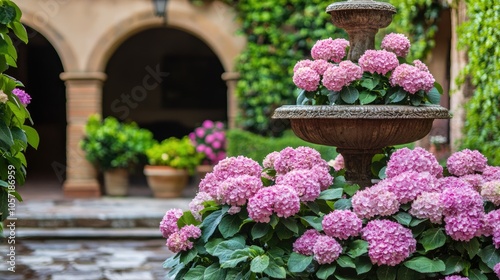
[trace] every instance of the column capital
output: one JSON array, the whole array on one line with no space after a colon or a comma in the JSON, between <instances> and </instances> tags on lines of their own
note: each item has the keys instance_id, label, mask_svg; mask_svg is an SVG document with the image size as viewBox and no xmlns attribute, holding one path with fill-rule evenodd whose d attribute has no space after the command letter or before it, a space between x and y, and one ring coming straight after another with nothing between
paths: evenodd
<instances>
[{"instance_id":1,"label":"column capital","mask_svg":"<svg viewBox=\"0 0 500 280\"><path fill-rule=\"evenodd\" d=\"M224 72L221 76L222 80L227 81L225 82L231 81L235 81L239 79L240 77L240 73L238 72Z\"/></svg>"},{"instance_id":2,"label":"column capital","mask_svg":"<svg viewBox=\"0 0 500 280\"><path fill-rule=\"evenodd\" d=\"M64 72L60 74L60 79L64 81L77 80L98 80L102 82L106 80L107 78L107 74L103 72Z\"/></svg>"}]
</instances>

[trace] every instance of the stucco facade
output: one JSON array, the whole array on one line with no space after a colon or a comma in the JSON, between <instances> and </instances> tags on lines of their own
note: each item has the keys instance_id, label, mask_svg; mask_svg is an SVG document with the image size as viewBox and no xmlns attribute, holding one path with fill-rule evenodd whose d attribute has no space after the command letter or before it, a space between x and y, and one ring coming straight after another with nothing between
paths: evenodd
<instances>
[{"instance_id":1,"label":"stucco facade","mask_svg":"<svg viewBox=\"0 0 500 280\"><path fill-rule=\"evenodd\" d=\"M63 167L66 173L63 189L67 197L89 197L101 195L95 169L85 160L83 152L79 147L79 142L83 136L85 123L89 115L103 112L103 83L107 80L106 67L111 57L120 45L136 34L152 28L167 27L184 31L200 39L216 54L224 69L223 78L227 79L227 116L229 124L233 125L236 109L233 95L234 87L234 61L245 45L244 38L234 35L238 27L234 19L234 13L230 8L218 2L213 2L209 5L201 7L194 6L186 0L172 0L168 2L166 19L154 16L153 2L149 0L16 0L23 13L22 22L46 38L54 48L61 60L63 71L60 75L66 86L66 163ZM155 40L143 44L156 44Z\"/></svg>"}]
</instances>

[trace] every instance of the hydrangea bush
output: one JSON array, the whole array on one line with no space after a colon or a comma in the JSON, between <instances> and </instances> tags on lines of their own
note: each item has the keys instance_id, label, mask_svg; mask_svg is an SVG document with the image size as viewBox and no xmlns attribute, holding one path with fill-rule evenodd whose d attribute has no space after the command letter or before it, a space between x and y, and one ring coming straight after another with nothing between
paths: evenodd
<instances>
[{"instance_id":1,"label":"hydrangea bush","mask_svg":"<svg viewBox=\"0 0 500 280\"><path fill-rule=\"evenodd\" d=\"M340 170L334 171L315 149L300 147L271 153L264 160L262 166L253 160L242 156L223 159L201 182L198 193L189 205L190 210L169 209L160 224L160 230L167 240L166 245L175 255L166 260L164 266L170 270L169 275L176 279L495 279L500 276L500 167L487 166L485 157L476 151L466 150L455 153L448 159L447 168L441 167L432 154L421 148L396 150L391 156L386 167L386 178L363 190L346 182Z\"/></svg>"},{"instance_id":2,"label":"hydrangea bush","mask_svg":"<svg viewBox=\"0 0 500 280\"><path fill-rule=\"evenodd\" d=\"M397 104L418 106L422 104L439 104L440 96L442 92L441 86L437 83L425 64L419 60L415 60L412 64L408 63L405 58L408 54L410 47L410 42L404 34L390 33L383 38L381 45L382 50L366 50L356 63L350 60L343 60L348 52L349 42L344 39L334 39L330 38L317 41L311 50L311 59L298 61L294 67L293 83L301 90L297 100L297 105L370 104Z\"/></svg>"},{"instance_id":3,"label":"hydrangea bush","mask_svg":"<svg viewBox=\"0 0 500 280\"><path fill-rule=\"evenodd\" d=\"M205 155L203 162L205 164L214 165L226 157L226 143L225 128L224 123L217 121L205 120L202 125L189 134L189 137L196 148L197 152L201 153Z\"/></svg>"}]
</instances>

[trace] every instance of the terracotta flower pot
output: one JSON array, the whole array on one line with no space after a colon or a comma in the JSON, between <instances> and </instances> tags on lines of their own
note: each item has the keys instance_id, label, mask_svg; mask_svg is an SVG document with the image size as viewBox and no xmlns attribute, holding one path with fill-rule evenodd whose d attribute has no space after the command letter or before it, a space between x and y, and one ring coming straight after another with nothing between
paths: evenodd
<instances>
[{"instance_id":1,"label":"terracotta flower pot","mask_svg":"<svg viewBox=\"0 0 500 280\"><path fill-rule=\"evenodd\" d=\"M187 170L180 169L176 169L168 166L156 166L146 165L144 168L144 173L146 176L148 184L151 189L153 193L154 197L161 198L169 198L180 197L184 189L187 185L189 177Z\"/></svg>"},{"instance_id":2,"label":"terracotta flower pot","mask_svg":"<svg viewBox=\"0 0 500 280\"><path fill-rule=\"evenodd\" d=\"M116 169L111 169L104 172L104 185L106 194L112 196L124 196L128 194L129 182L128 177L129 173L127 169L123 168L118 168Z\"/></svg>"}]
</instances>

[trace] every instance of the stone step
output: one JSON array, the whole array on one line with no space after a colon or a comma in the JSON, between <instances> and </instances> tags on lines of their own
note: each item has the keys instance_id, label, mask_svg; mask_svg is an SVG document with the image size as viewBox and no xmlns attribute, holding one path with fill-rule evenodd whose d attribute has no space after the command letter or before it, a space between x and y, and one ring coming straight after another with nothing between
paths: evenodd
<instances>
[{"instance_id":1,"label":"stone step","mask_svg":"<svg viewBox=\"0 0 500 280\"><path fill-rule=\"evenodd\" d=\"M77 238L82 239L114 239L112 240L121 239L133 239L137 240L142 239L161 239L163 238L158 228L73 228L32 228L23 227L16 229L15 238L24 239L41 239L45 240L50 239L73 239ZM4 231L4 237L8 237L9 231Z\"/></svg>"}]
</instances>

